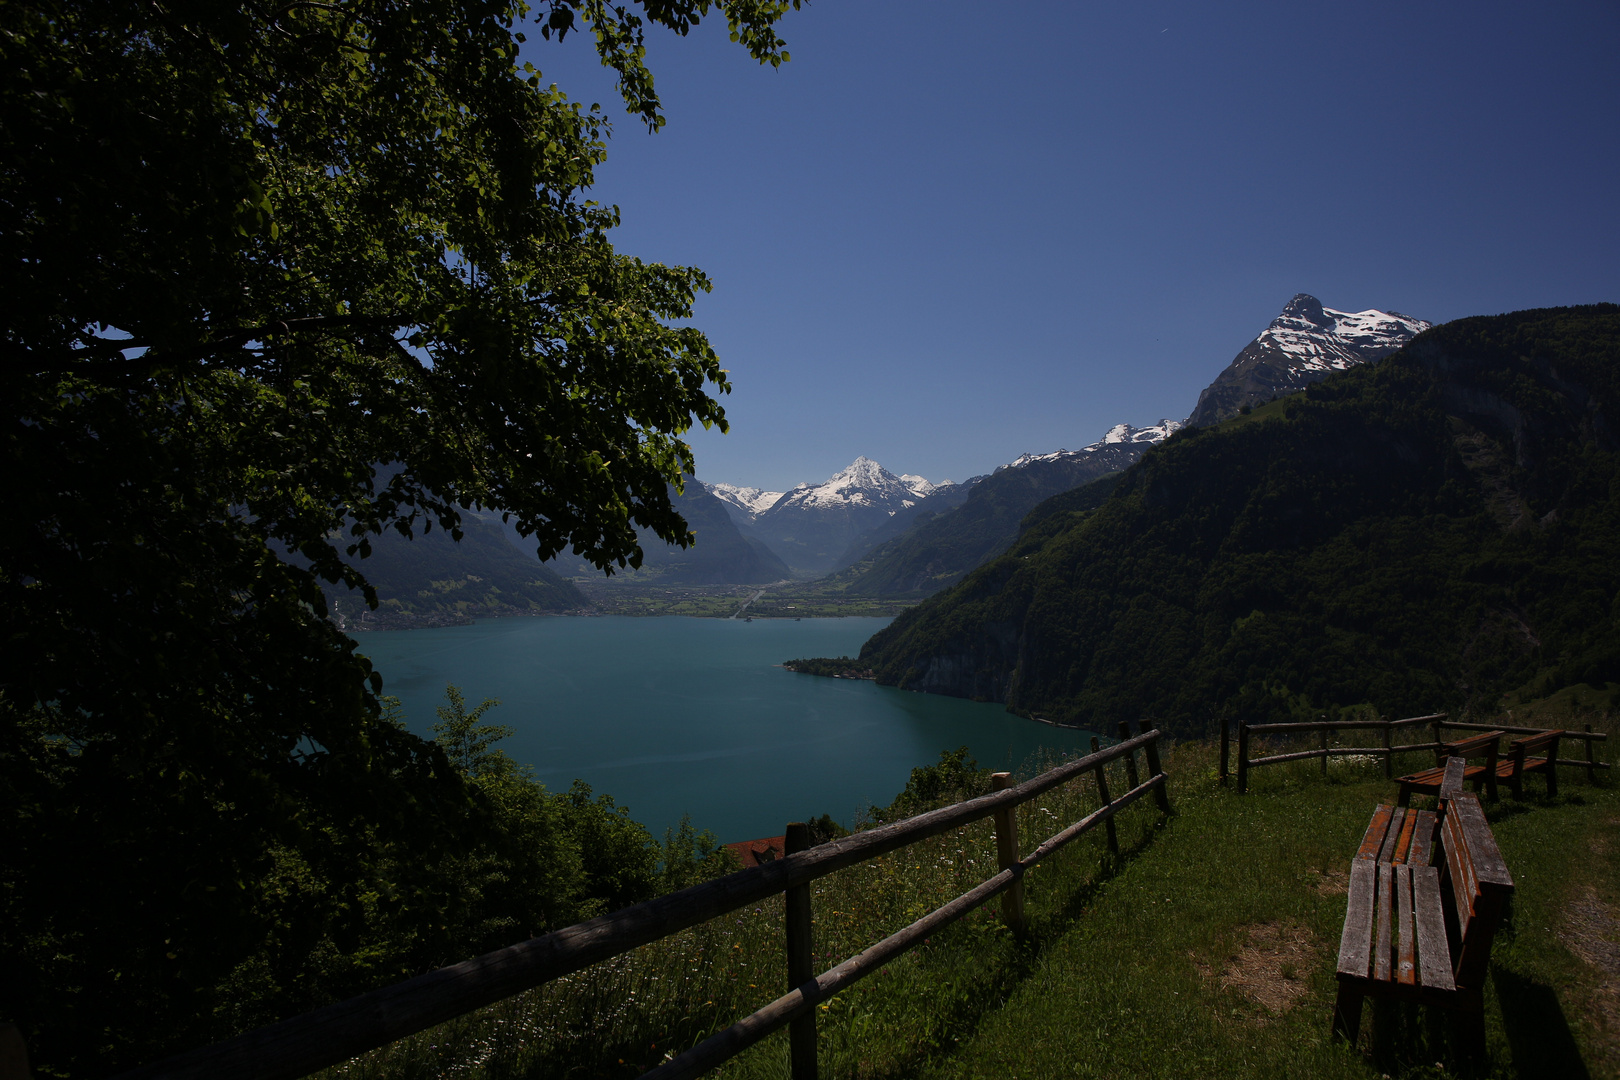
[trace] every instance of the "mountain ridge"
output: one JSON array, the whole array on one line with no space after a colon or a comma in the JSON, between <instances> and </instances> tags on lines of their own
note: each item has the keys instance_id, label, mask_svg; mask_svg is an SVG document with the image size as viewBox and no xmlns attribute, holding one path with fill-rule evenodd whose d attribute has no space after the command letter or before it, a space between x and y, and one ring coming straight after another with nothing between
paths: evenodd
<instances>
[{"instance_id":1,"label":"mountain ridge","mask_svg":"<svg viewBox=\"0 0 1620 1080\"><path fill-rule=\"evenodd\" d=\"M1195 427L1215 423L1275 397L1299 391L1337 371L1385 358L1433 324L1405 315L1373 309L1352 313L1326 308L1312 295L1298 292L1263 332L1243 348L1229 365L1202 391L1186 424Z\"/></svg>"},{"instance_id":2,"label":"mountain ridge","mask_svg":"<svg viewBox=\"0 0 1620 1080\"><path fill-rule=\"evenodd\" d=\"M1358 364L1296 394L1214 426L1185 428L1145 455L1094 509L1039 506L1012 551L978 569L957 586L906 612L862 647L859 663L888 685L1005 702L1010 710L1108 730L1120 719L1150 715L1172 730L1198 734L1214 709L1249 720L1301 719L1367 702L1386 712L1491 708L1506 689L1620 681L1620 442L1608 418L1620 411L1620 306L1594 305L1461 320L1425 331L1382 364Z\"/></svg>"}]
</instances>

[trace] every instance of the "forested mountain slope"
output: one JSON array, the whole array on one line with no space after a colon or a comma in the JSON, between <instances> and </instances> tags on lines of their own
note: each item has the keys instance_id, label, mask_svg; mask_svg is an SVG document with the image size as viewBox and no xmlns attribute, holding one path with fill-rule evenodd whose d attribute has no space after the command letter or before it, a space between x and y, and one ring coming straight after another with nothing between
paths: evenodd
<instances>
[{"instance_id":1,"label":"forested mountain slope","mask_svg":"<svg viewBox=\"0 0 1620 1080\"><path fill-rule=\"evenodd\" d=\"M1543 688L1620 679L1616 601L1620 586L1620 439L1620 306L1596 305L1461 320L1427 331L1385 362L1361 366L1216 427L1184 430L1147 454L1095 511L1065 509L1061 498L1034 510L1017 545L952 590L904 614L865 645L860 658L885 684L1007 702L1010 709L1109 729L1118 719L1152 716L1186 732L1224 711L1254 721L1306 715L1368 701L1389 714L1492 705L1501 690L1537 681Z\"/></svg>"}]
</instances>

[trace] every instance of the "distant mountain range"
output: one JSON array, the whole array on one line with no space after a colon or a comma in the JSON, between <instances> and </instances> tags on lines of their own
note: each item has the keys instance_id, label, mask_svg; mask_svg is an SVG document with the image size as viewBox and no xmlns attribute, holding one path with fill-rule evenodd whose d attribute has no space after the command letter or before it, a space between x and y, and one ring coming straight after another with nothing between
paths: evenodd
<instances>
[{"instance_id":1,"label":"distant mountain range","mask_svg":"<svg viewBox=\"0 0 1620 1080\"><path fill-rule=\"evenodd\" d=\"M1006 549L1017 537L1022 517L1044 499L1129 467L1146 451L1182 427L1211 424L1310 385L1337 371L1386 357L1431 325L1421 319L1375 310L1348 313L1326 308L1314 297L1301 293L1202 391L1192 415L1185 423L1167 420L1143 428L1118 423L1097 442L1079 449L1027 453L987 474L959 484L931 484L920 476L896 476L864 456L823 484L801 486L785 493L723 484L709 485L742 532L769 547L801 578L837 572L833 585L858 595L926 595L946 587Z\"/></svg>"},{"instance_id":2,"label":"distant mountain range","mask_svg":"<svg viewBox=\"0 0 1620 1080\"><path fill-rule=\"evenodd\" d=\"M614 575L622 581L668 584L765 584L787 578L813 579L832 574L827 586L858 596L925 596L951 586L1013 545L1029 512L1046 499L1126 469L1185 424L1165 419L1145 428L1118 423L1088 447L1025 453L990 473L957 483L892 472L864 455L821 484L803 484L785 492L688 479L677 503L696 540L684 550L643 532L644 566ZM458 551L439 538L391 539L365 567L383 595L389 618L401 623L533 610L567 610L586 603L563 578L601 576L591 565L567 554L545 569L509 525L505 531L531 569L519 572L506 551L483 542L495 524L481 518ZM1382 359L1430 326L1420 319L1374 310L1348 313L1326 308L1314 297L1301 293L1204 389L1186 426L1207 426L1320 381L1335 371Z\"/></svg>"},{"instance_id":3,"label":"distant mountain range","mask_svg":"<svg viewBox=\"0 0 1620 1080\"><path fill-rule=\"evenodd\" d=\"M1061 450L1045 454L1026 454L973 483L958 506L940 507L941 513L927 514L931 502L920 503L918 517L908 529L864 556L836 576L846 592L857 595L927 595L956 583L967 573L1004 552L1018 536L1021 521L1038 504L1051 497L1130 467L1145 451L1182 426L1179 422L1163 420L1148 429L1116 424L1100 441L1078 450Z\"/></svg>"},{"instance_id":4,"label":"distant mountain range","mask_svg":"<svg viewBox=\"0 0 1620 1080\"><path fill-rule=\"evenodd\" d=\"M848 550L864 534L887 523L894 515L919 505L941 487L954 486L948 481L938 486L919 476L897 476L864 455L823 483L802 485L781 495L747 525L748 530L782 558L799 576L818 577L834 569Z\"/></svg>"}]
</instances>

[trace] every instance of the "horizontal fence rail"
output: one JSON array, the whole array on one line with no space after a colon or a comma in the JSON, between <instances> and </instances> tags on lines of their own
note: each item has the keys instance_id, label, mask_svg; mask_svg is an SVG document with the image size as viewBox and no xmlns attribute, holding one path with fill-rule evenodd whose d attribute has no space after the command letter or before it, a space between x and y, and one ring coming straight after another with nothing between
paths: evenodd
<instances>
[{"instance_id":1,"label":"horizontal fence rail","mask_svg":"<svg viewBox=\"0 0 1620 1080\"><path fill-rule=\"evenodd\" d=\"M1446 720L1446 714L1431 714L1400 719L1298 722L1259 724L1238 723L1236 775L1239 794L1246 792L1248 772L1252 767L1319 758L1325 774L1329 758L1358 756L1383 758L1386 779L1394 776L1393 761L1395 754L1420 753L1436 754L1449 744L1443 737L1444 728L1465 731L1500 731L1507 735L1536 735L1562 730L1562 738L1585 741L1585 760L1556 759L1552 766L1582 767L1592 779L1597 769L1610 769L1610 764L1596 759L1595 744L1607 740L1607 733L1593 732L1590 723L1584 729L1549 729ZM1319 732L1320 744L1317 748L1253 757L1250 751L1252 736L1299 735ZM1352 730L1382 731L1382 744L1373 746L1343 746L1330 744L1334 733ZM1394 731L1426 724L1433 732L1432 742L1394 744L1391 737ZM1220 784L1229 784L1230 722L1222 720L1220 734Z\"/></svg>"},{"instance_id":2,"label":"horizontal fence rail","mask_svg":"<svg viewBox=\"0 0 1620 1080\"><path fill-rule=\"evenodd\" d=\"M1016 887L1030 868L1097 825L1102 823L1148 792L1164 793L1165 777L1161 772L1048 839L1030 854L983 883L843 963L799 985L786 994L691 1049L643 1075L642 1080L689 1080L724 1062L797 1018L812 1015L815 1006L906 952L940 930L968 914L990 900ZM813 1068L807 1073L794 1068L794 1080L807 1080L815 1075Z\"/></svg>"},{"instance_id":3,"label":"horizontal fence rail","mask_svg":"<svg viewBox=\"0 0 1620 1080\"><path fill-rule=\"evenodd\" d=\"M830 874L996 814L999 837L1016 829L1014 809L1073 779L1090 775L1098 782L1100 808L1051 837L1027 857L1016 859L1017 841L998 849L1003 868L995 877L844 963L793 988L787 995L645 1075L652 1077L694 1076L814 1009L815 1004L898 956L930 934L996 896L1021 889L1026 870L1098 824L1108 824L1109 849L1117 851L1112 818L1147 792L1154 792L1161 811L1169 813L1168 793L1158 753L1160 733L1146 720L1139 734L1102 749L1093 737L1091 755L1058 766L1023 783L812 848L604 915L205 1047L126 1072L118 1080L230 1076L250 1080L294 1080L780 893L790 893ZM1113 800L1108 797L1104 766L1123 757L1135 779L1135 753L1140 750L1147 759L1149 778ZM789 927L789 949L801 937L804 972L808 972L808 890L803 895L804 932Z\"/></svg>"}]
</instances>

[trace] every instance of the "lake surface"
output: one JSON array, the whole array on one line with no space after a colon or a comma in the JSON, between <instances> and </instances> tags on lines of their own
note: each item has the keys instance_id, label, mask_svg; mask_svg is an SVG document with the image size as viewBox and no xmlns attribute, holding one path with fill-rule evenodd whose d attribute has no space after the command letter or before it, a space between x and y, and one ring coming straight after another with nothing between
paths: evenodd
<instances>
[{"instance_id":1,"label":"lake surface","mask_svg":"<svg viewBox=\"0 0 1620 1080\"><path fill-rule=\"evenodd\" d=\"M503 702L485 718L518 730L500 746L556 792L581 777L598 793L609 793L658 837L686 813L725 842L780 835L786 822L828 813L847 826L868 804L885 805L903 789L913 766L937 762L940 751L966 744L982 766L1016 770L1040 749L1075 750L1088 743L1087 734L1014 717L1000 706L789 672L778 665L797 657L856 655L862 643L891 620L881 618L740 621L675 617L541 617L492 620L461 628L361 633L356 640L385 677L384 692L402 698L411 730L428 736L448 682L459 686L471 706L490 696Z\"/></svg>"}]
</instances>

